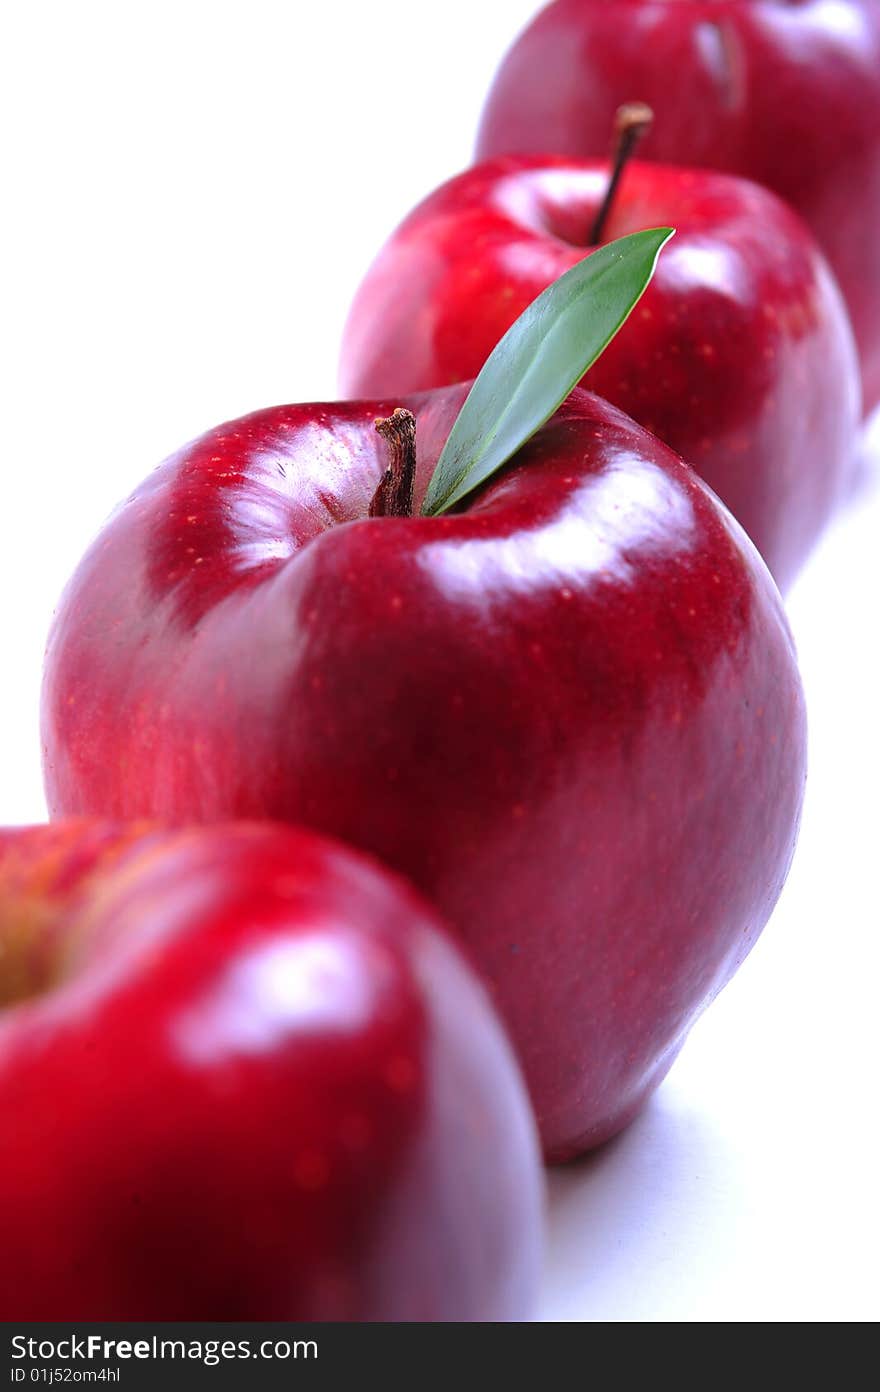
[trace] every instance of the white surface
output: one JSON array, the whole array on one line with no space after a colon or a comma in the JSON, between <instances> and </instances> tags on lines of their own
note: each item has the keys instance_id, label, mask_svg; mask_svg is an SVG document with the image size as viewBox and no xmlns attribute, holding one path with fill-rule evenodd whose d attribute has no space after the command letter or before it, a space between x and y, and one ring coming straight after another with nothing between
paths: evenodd
<instances>
[{"instance_id":1,"label":"white surface","mask_svg":"<svg viewBox=\"0 0 880 1392\"><path fill-rule=\"evenodd\" d=\"M41 818L36 714L42 646L51 608L68 573L109 508L172 448L220 420L278 401L333 396L337 340L347 304L365 265L400 216L433 185L467 163L483 93L502 49L534 8L523 0L447 0L439 7L376 1L328 6L154 0L150 6L35 3L7 9L0 45L5 214L2 225L2 503L0 507L0 823ZM832 531L790 598L811 713L811 779L801 847L783 900L752 959L699 1026L652 1106L628 1134L593 1160L553 1176L545 1317L570 1320L857 1320L877 1317L877 1049L878 911L876 878L880 768L877 595L880 492L875 490Z\"/></svg>"}]
</instances>

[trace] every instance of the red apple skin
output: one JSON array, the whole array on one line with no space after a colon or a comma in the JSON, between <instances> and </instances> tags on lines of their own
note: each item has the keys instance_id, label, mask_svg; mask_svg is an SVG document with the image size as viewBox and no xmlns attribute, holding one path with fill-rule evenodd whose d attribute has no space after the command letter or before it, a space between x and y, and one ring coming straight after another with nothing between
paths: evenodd
<instances>
[{"instance_id":1,"label":"red apple skin","mask_svg":"<svg viewBox=\"0 0 880 1392\"><path fill-rule=\"evenodd\" d=\"M607 229L608 240L655 225L673 225L677 235L661 254L654 278L632 318L583 381L654 432L699 471L750 534L783 590L790 584L851 479L860 414L857 359L846 312L834 281L805 226L775 196L749 182L704 171L635 163L627 169ZM607 186L608 165L529 156L495 161L466 172L438 189L405 220L375 261L353 303L342 346L341 385L345 395L360 396L419 391L474 377L508 327L546 286L585 256L591 227Z\"/></svg>"},{"instance_id":2,"label":"red apple skin","mask_svg":"<svg viewBox=\"0 0 880 1392\"><path fill-rule=\"evenodd\" d=\"M553 154L585 159L607 157L616 106L637 99L653 108L656 118L639 151L646 159L722 170L757 181L776 192L805 218L826 253L847 301L859 347L866 410L880 402L880 239L871 231L880 225L880 4L875 0L752 0L557 0L539 13L502 62L485 106L477 146L479 160L512 153Z\"/></svg>"},{"instance_id":3,"label":"red apple skin","mask_svg":"<svg viewBox=\"0 0 880 1392\"><path fill-rule=\"evenodd\" d=\"M0 1306L6 1319L200 1320L516 1320L529 1314L539 1266L541 1203L539 1151L524 1086L484 992L427 910L405 887L351 853L298 830L256 824L178 831L73 823L0 832L0 929L6 949L0 983L0 1223Z\"/></svg>"},{"instance_id":4,"label":"red apple skin","mask_svg":"<svg viewBox=\"0 0 880 1392\"><path fill-rule=\"evenodd\" d=\"M86 556L60 604L48 646L43 713L46 789L52 813L203 820L263 816L299 821L363 848L403 872L437 904L483 972L520 1052L548 1157L558 1161L605 1140L628 1121L663 1077L694 1019L747 953L778 897L793 850L804 782L804 710L791 639L776 589L753 547L690 468L616 409L582 390L460 511L437 518L367 518L387 457L373 420L408 405L419 422L416 510L467 388L459 386L414 398L272 408L218 428L170 458L116 514Z\"/></svg>"}]
</instances>

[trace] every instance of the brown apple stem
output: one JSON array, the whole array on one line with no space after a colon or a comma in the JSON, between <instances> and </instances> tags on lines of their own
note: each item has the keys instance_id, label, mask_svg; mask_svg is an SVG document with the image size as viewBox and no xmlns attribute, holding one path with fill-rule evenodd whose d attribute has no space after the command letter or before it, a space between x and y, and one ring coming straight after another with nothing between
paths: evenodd
<instances>
[{"instance_id":1,"label":"brown apple stem","mask_svg":"<svg viewBox=\"0 0 880 1392\"><path fill-rule=\"evenodd\" d=\"M388 419L376 418L375 429L387 443L390 462L372 499L369 510L369 517L407 517L412 515L416 460L416 421L412 413L404 408L397 408Z\"/></svg>"},{"instance_id":2,"label":"brown apple stem","mask_svg":"<svg viewBox=\"0 0 880 1392\"><path fill-rule=\"evenodd\" d=\"M632 102L620 106L617 111L614 126L614 141L611 177L603 200L591 229L587 245L595 246L600 243L611 212L622 175L637 145L652 123L653 119L653 110L644 103Z\"/></svg>"}]
</instances>

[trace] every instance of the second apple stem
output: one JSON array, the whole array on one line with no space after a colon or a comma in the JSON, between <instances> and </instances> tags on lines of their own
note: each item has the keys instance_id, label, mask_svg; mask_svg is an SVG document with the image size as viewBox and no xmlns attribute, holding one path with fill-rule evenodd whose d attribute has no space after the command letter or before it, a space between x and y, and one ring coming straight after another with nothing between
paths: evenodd
<instances>
[{"instance_id":1,"label":"second apple stem","mask_svg":"<svg viewBox=\"0 0 880 1392\"><path fill-rule=\"evenodd\" d=\"M611 177L602 203L591 228L587 244L594 247L601 242L623 172L637 145L652 123L653 119L653 110L644 103L632 102L619 106L615 119Z\"/></svg>"},{"instance_id":2,"label":"second apple stem","mask_svg":"<svg viewBox=\"0 0 880 1392\"><path fill-rule=\"evenodd\" d=\"M416 423L414 415L404 408L397 408L388 419L376 419L375 428L387 444L390 460L370 504L369 517L408 517L412 515L416 462Z\"/></svg>"}]
</instances>

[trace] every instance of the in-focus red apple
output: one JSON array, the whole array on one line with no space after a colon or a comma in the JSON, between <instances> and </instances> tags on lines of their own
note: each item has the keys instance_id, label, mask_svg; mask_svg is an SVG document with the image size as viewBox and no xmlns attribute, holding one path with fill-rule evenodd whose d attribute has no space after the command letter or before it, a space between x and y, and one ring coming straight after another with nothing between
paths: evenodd
<instances>
[{"instance_id":1,"label":"in-focus red apple","mask_svg":"<svg viewBox=\"0 0 880 1392\"><path fill-rule=\"evenodd\" d=\"M791 582L851 477L859 418L858 369L850 326L837 288L807 228L777 198L753 183L709 172L635 163L626 168L610 213L603 242L663 222L677 229L633 318L586 375L584 382L654 432L699 471L745 527L783 588ZM473 377L508 327L545 287L587 254L609 179L608 164L526 156L494 161L465 172L433 193L404 221L375 261L354 302L344 337L340 383L346 396L376 396L420 391Z\"/></svg>"},{"instance_id":2,"label":"in-focus red apple","mask_svg":"<svg viewBox=\"0 0 880 1392\"><path fill-rule=\"evenodd\" d=\"M541 1187L535 1127L510 1049L481 989L430 913L405 887L352 854L300 831L255 824L177 831L70 823L0 832L0 1308L5 1319L201 1320L512 1320L529 1314L539 1262Z\"/></svg>"},{"instance_id":3,"label":"in-focus red apple","mask_svg":"<svg viewBox=\"0 0 880 1392\"><path fill-rule=\"evenodd\" d=\"M626 1123L665 1074L696 1016L742 961L772 909L792 856L804 781L804 710L790 635L772 579L746 537L689 467L615 408L579 389L507 466L452 512L439 516L369 516L388 456L373 420L408 406L417 419L416 510L468 388L460 385L412 399L277 407L218 427L171 458L116 512L83 561L60 605L48 646L43 713L46 787L51 811L197 820L263 816L300 821L367 849L403 872L435 901L479 963L517 1044L549 1157L564 1158L605 1139Z\"/></svg>"},{"instance_id":4,"label":"in-focus red apple","mask_svg":"<svg viewBox=\"0 0 880 1392\"><path fill-rule=\"evenodd\" d=\"M866 410L880 402L880 239L874 232L880 222L880 2L874 0L585 0L557 0L540 11L508 53L496 77L483 114L477 149L479 159L514 153L553 154L579 158L605 158L615 111L621 102L640 100L654 108L656 120L641 149L648 160L727 171L752 179L776 191L807 220L823 248L846 296L860 352Z\"/></svg>"}]
</instances>

